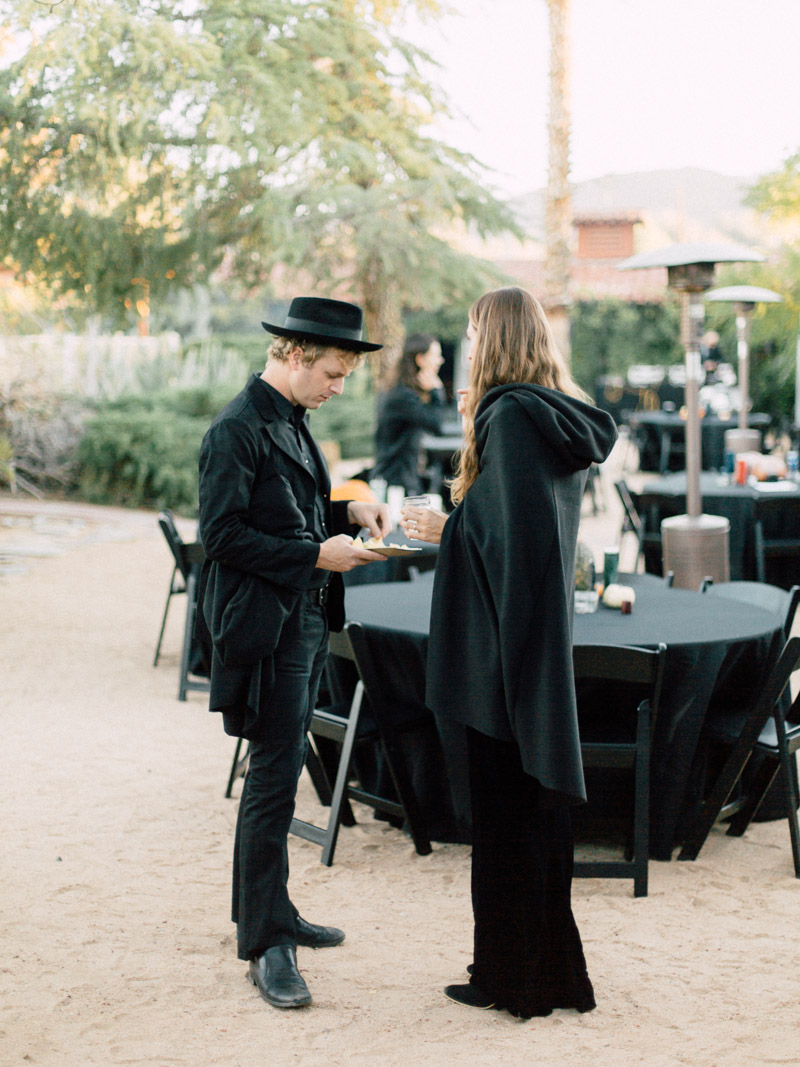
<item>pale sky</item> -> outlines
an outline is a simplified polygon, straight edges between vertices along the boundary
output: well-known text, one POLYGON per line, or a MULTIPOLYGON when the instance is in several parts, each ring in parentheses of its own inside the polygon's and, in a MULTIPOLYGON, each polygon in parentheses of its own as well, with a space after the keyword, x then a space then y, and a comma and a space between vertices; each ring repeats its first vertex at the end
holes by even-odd
MULTIPOLYGON (((572 180, 580 181, 608 174, 694 166, 750 178, 775 168, 790 154, 800 149, 800 0, 572 0, 572 180)), ((547 164, 548 25, 546 0, 448 0, 458 14, 426 25, 411 24, 407 35, 430 52, 444 68, 438 77, 454 107, 464 117, 443 131, 449 141, 493 168, 496 188, 513 196, 545 185, 547 164)))

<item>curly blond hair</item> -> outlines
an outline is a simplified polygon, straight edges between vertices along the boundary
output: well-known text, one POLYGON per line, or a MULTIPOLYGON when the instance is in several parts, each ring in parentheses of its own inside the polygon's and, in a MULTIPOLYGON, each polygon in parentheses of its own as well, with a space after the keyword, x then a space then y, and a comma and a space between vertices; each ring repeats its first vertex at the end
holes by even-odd
POLYGON ((286 363, 293 348, 300 348, 303 352, 302 362, 307 366, 311 366, 321 357, 332 352, 339 356, 353 370, 363 363, 365 354, 327 344, 323 344, 306 339, 279 336, 274 338, 269 347, 267 354, 268 361, 273 360, 286 363))

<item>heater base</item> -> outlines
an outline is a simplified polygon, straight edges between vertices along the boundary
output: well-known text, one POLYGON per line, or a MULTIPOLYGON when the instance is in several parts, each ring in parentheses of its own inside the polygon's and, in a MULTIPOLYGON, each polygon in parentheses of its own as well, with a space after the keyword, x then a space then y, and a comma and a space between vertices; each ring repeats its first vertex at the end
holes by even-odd
POLYGON ((760 453, 761 447, 761 432, 756 429, 748 429, 736 428, 726 430, 724 436, 724 447, 726 452, 738 453, 755 451, 760 453))
POLYGON ((727 518, 705 514, 697 517, 682 515, 664 519, 661 523, 664 573, 674 572, 674 586, 685 589, 698 590, 705 577, 710 577, 716 582, 726 582, 730 580, 729 552, 729 536, 730 524, 727 518))

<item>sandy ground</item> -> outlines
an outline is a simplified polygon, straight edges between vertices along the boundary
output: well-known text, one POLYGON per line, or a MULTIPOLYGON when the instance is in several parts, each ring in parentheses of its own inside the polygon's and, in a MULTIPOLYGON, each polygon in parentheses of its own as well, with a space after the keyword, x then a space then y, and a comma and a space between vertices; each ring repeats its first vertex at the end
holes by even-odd
MULTIPOLYGON (((177 701, 177 669, 185 601, 174 599, 161 663, 151 666, 171 561, 153 514, 0 499, 0 638, 3 762, 0 922, 0 1064, 242 1067, 278 1065, 539 1064, 797 1064, 800 1060, 796 1015, 800 996, 800 881, 794 880, 786 823, 755 824, 739 841, 715 831, 696 863, 652 863, 650 897, 635 900, 630 881, 577 881, 573 900, 599 1005, 589 1016, 563 1012, 528 1022, 454 1005, 440 993, 446 983, 463 980, 471 943, 468 846, 436 845, 431 856, 418 857, 404 834, 372 820, 362 808, 358 827, 342 830, 333 868, 322 867, 316 846, 291 838, 292 894, 305 917, 345 927, 345 945, 326 951, 299 950, 299 962, 315 998, 312 1008, 284 1013, 266 1006, 246 980, 229 919, 229 873, 237 800, 223 797, 233 746, 199 692, 177 701)), ((594 543, 606 544, 618 520, 609 514, 585 523, 594 543)), ((313 789, 303 778, 299 813, 318 813, 313 789)))

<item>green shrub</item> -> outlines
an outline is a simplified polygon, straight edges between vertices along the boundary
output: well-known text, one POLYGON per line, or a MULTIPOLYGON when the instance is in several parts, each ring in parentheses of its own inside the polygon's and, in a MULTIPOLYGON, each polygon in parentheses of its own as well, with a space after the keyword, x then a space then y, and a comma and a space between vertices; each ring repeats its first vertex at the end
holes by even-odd
POLYGON ((151 411, 102 409, 86 422, 84 435, 78 449, 78 491, 82 498, 94 503, 140 506, 169 507, 187 514, 195 514, 197 509, 197 474, 200 443, 210 420, 177 413, 162 406, 151 411))
MULTIPOLYGON (((198 458, 203 435, 216 414, 244 387, 250 374, 264 366, 265 339, 226 339, 191 344, 179 358, 170 354, 141 367, 134 390, 100 400, 82 401, 82 421, 70 444, 70 481, 62 480, 62 488, 90 502, 135 507, 169 507, 188 515, 196 513, 198 458)), ((316 438, 338 442, 343 459, 373 455, 375 405, 368 366, 357 370, 348 380, 344 394, 312 414, 311 425, 316 438)))
POLYGON ((113 400, 95 403, 96 411, 136 414, 160 410, 164 412, 196 418, 205 418, 208 422, 237 394, 244 383, 244 379, 241 383, 225 383, 192 387, 165 389, 148 394, 125 394, 113 400))
POLYGON ((614 298, 595 301, 579 301, 570 311, 571 367, 574 378, 589 394, 593 396, 596 377, 609 374, 624 374, 629 366, 636 364, 670 365, 682 360, 683 352, 679 337, 680 312, 676 301, 670 301, 660 304, 631 304, 614 298))

